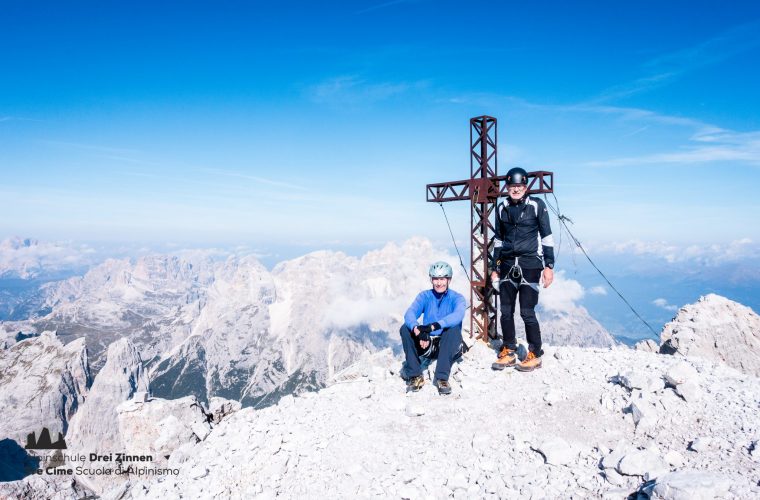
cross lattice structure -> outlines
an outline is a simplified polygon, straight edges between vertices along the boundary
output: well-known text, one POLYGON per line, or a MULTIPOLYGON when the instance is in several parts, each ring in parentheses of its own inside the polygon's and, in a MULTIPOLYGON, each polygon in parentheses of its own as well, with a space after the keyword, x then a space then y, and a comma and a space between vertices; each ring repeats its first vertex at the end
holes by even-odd
MULTIPOLYGON (((498 198, 507 195, 506 176, 497 176, 497 119, 490 116, 480 116, 470 119, 470 156, 471 178, 464 180, 446 182, 426 185, 427 201, 439 203, 462 200, 469 200, 471 204, 471 281, 470 294, 471 314, 470 335, 487 342, 496 337, 496 299, 498 295, 495 289, 491 286, 488 262, 488 256, 493 249, 495 229, 494 223, 498 198)), ((545 171, 528 172, 528 194, 553 193, 553 172, 545 171)))

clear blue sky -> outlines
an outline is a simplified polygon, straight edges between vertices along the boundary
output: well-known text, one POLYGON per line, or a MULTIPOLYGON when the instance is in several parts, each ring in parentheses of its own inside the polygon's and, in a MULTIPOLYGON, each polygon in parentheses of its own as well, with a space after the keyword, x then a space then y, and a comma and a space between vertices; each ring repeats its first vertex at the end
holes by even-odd
MULTIPOLYGON (((759 241, 760 117, 760 2, 471 2, 398 0, 345 2, 65 2, 3 1, 0 17, 0 194, 3 200, 0 237, 19 235, 50 239, 164 242, 176 240, 204 245, 253 244, 260 248, 294 242, 311 247, 384 243, 417 234, 445 242, 449 236, 438 207, 425 202, 425 183, 468 177, 468 118, 486 113, 499 118, 500 174, 512 166, 553 170, 562 209, 574 219, 577 235, 586 240, 612 243, 632 240, 707 244, 744 239, 759 241)), ((459 240, 466 241, 469 227, 469 206, 460 202, 448 210, 459 240)))

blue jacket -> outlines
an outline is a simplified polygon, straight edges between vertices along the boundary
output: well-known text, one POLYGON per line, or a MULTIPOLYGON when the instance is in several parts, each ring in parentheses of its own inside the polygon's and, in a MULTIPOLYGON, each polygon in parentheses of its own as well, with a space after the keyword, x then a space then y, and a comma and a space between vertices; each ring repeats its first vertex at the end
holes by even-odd
MULTIPOLYGON (((420 315, 424 314, 424 324, 429 324, 437 322, 441 325, 442 329, 462 324, 466 308, 466 302, 464 296, 457 292, 450 289, 438 297, 432 288, 419 293, 404 315, 405 325, 411 330, 419 324, 417 322, 420 315)), ((436 336, 441 334, 442 330, 431 331, 431 336, 436 336)))

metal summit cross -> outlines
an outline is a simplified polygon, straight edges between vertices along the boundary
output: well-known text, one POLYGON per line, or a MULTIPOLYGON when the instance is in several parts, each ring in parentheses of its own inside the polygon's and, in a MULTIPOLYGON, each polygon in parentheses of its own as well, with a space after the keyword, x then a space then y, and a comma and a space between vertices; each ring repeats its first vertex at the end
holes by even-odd
MULTIPOLYGON (((440 203, 461 200, 471 200, 471 289, 470 293, 471 313, 470 335, 487 342, 492 338, 496 338, 496 290, 491 286, 488 270, 488 260, 489 250, 493 250, 494 222, 498 198, 507 195, 506 176, 497 176, 497 119, 489 116, 481 116, 470 119, 470 151, 471 179, 431 184, 427 184, 427 201, 440 203)), ((553 193, 553 173, 546 171, 528 172, 528 194, 553 193)))

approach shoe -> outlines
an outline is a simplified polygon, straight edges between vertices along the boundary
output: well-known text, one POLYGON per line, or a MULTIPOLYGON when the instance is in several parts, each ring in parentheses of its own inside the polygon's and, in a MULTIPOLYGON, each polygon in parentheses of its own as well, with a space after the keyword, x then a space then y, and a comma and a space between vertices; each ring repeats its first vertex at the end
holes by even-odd
POLYGON ((424 385, 425 384, 425 380, 423 376, 422 375, 418 375, 413 377, 409 379, 409 387, 412 391, 416 392, 420 390, 424 385))
POLYGON ((497 357, 497 361, 492 364, 492 370, 502 370, 508 367, 515 366, 517 363, 517 355, 515 350, 510 349, 507 347, 502 347, 497 357))
POLYGON ((451 393, 452 389, 450 384, 448 380, 438 379, 436 382, 437 388, 438 386, 438 391, 440 395, 446 395, 451 393))
POLYGON ((516 365, 516 370, 523 372, 527 372, 532 371, 536 369, 541 368, 542 364, 541 357, 537 356, 531 351, 528 354, 524 360, 516 365))

